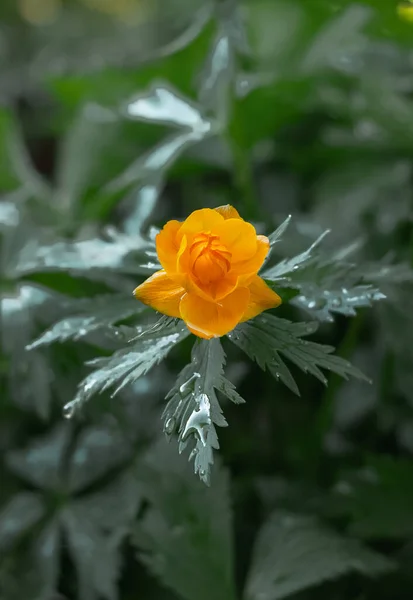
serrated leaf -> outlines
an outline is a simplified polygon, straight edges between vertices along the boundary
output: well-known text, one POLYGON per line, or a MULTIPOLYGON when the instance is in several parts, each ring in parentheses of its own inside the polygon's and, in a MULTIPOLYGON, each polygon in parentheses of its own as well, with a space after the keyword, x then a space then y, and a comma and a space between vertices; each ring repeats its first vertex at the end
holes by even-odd
POLYGON ((218 464, 214 471, 213 485, 207 488, 194 478, 190 467, 183 457, 171 452, 167 443, 162 440, 149 450, 143 462, 138 465, 137 476, 143 485, 144 495, 150 506, 135 528, 133 540, 139 551, 140 558, 161 581, 185 600, 234 600, 236 596, 233 581, 231 516, 228 475, 218 464))
POLYGON ((371 285, 360 285, 349 288, 344 287, 334 290, 323 290, 315 285, 300 285, 300 294, 296 296, 292 299, 291 303, 309 313, 320 321, 332 322, 333 318, 332 313, 341 314, 348 317, 356 316, 356 309, 366 307, 371 307, 374 302, 382 300, 387 297, 376 288, 371 285))
POLYGON ((315 249, 329 232, 327 229, 315 242, 314 241, 308 249, 296 256, 290 259, 284 259, 276 265, 262 272, 263 277, 272 281, 276 281, 281 278, 290 273, 304 267, 311 258, 312 254, 315 249))
POLYGON ((270 246, 273 247, 275 244, 280 242, 291 221, 292 216, 290 214, 283 222, 274 232, 269 235, 270 246))
POLYGON ((141 328, 138 336, 133 339, 130 346, 118 351, 111 358, 102 358, 89 362, 90 366, 99 367, 81 382, 77 395, 65 408, 66 415, 69 417, 96 393, 100 393, 116 385, 113 395, 117 394, 121 389, 137 380, 140 376, 144 375, 156 364, 163 360, 173 347, 189 335, 189 331, 181 321, 176 322, 170 318, 163 327, 156 329, 151 325, 141 328))
POLYGON ((317 331, 317 323, 295 323, 267 314, 257 317, 251 321, 238 326, 234 331, 228 334, 228 338, 237 345, 264 370, 268 370, 275 378, 280 380, 295 393, 300 394, 297 385, 290 371, 281 358, 280 354, 292 362, 306 373, 310 373, 326 385, 327 379, 320 369, 328 370, 338 374, 346 379, 351 376, 368 381, 366 377, 355 367, 345 360, 332 354, 333 347, 301 339, 317 331))
POLYGON ((79 316, 70 316, 63 319, 55 324, 27 347, 28 351, 42 346, 50 344, 56 341, 63 342, 71 339, 78 340, 99 329, 108 327, 116 323, 142 311, 145 307, 134 299, 135 298, 119 294, 120 295, 110 295, 100 296, 88 299, 84 299, 74 304, 74 309, 77 305, 79 309, 79 316))
POLYGON ((151 86, 148 91, 139 94, 127 102, 124 112, 131 118, 150 122, 187 127, 195 131, 204 129, 207 121, 202 115, 202 107, 196 105, 189 100, 183 97, 169 85, 159 83, 151 86))
POLYGON ((36 439, 24 449, 10 451, 6 456, 6 463, 9 468, 21 478, 41 489, 50 490, 59 490, 62 486, 62 464, 63 456, 68 446, 72 429, 65 423, 58 426, 45 436, 36 439))
POLYGON ((0 516, 0 547, 1 551, 5 551, 23 534, 37 523, 45 514, 46 508, 40 495, 32 492, 22 492, 13 497, 8 504, 1 509, 0 516))
POLYGON ((46 246, 42 246, 35 242, 30 242, 24 246, 18 258, 15 270, 17 276, 29 275, 33 273, 56 272, 62 272, 69 271, 73 274, 79 274, 91 278, 98 275, 107 277, 107 273, 143 274, 147 275, 152 273, 159 268, 158 264, 150 259, 146 251, 155 250, 150 242, 143 246, 139 237, 127 236, 118 236, 112 241, 106 241, 98 238, 71 243, 67 242, 59 242, 46 246), (147 263, 141 268, 140 263, 147 263), (140 261, 135 257, 136 253, 140 261))
POLYGON ((332 322, 334 313, 346 316, 355 316, 357 308, 371 307, 374 302, 387 298, 375 284, 379 282, 383 285, 387 279, 391 283, 407 281, 412 277, 412 271, 405 265, 396 265, 374 264, 360 266, 354 262, 348 262, 347 256, 359 248, 355 243, 343 248, 329 256, 319 253, 309 257, 301 268, 292 271, 285 278, 278 281, 278 285, 300 291, 292 300, 292 304, 304 310, 320 321, 332 322))
POLYGON ((386 573, 393 568, 392 562, 383 556, 363 546, 355 540, 347 539, 324 527, 313 518, 284 511, 276 511, 261 528, 254 548, 251 568, 246 585, 245 600, 259 600, 263 598, 270 600, 278 600, 307 589, 328 580, 334 579, 354 571, 367 576, 376 576, 386 573))
POLYGON ((227 423, 222 413, 216 394, 216 389, 220 391, 235 403, 245 402, 224 375, 225 355, 219 338, 207 341, 196 340, 191 353, 191 362, 181 372, 175 385, 167 396, 168 402, 162 416, 164 420, 164 430, 167 435, 171 435, 176 429, 178 433, 179 451, 183 452, 191 438, 196 442, 190 456, 194 461, 195 471, 204 482, 209 484, 211 466, 214 462, 213 449, 219 449, 219 444, 215 426, 226 427, 227 423))

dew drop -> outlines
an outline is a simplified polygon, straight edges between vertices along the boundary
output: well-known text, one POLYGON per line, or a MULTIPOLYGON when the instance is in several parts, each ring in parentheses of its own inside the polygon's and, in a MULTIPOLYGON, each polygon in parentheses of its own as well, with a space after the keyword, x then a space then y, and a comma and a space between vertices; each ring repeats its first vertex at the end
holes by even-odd
POLYGON ((176 419, 173 417, 171 417, 165 422, 164 431, 166 434, 170 435, 174 432, 176 425, 176 419))
POLYGON ((315 308, 319 310, 323 309, 326 305, 327 304, 327 300, 323 297, 322 297, 315 299, 315 308))
POLYGON ((196 379, 201 377, 200 373, 194 372, 192 376, 185 382, 180 386, 179 391, 182 394, 189 390, 188 389, 191 383, 196 379))
POLYGON ((193 459, 197 456, 198 452, 198 451, 195 447, 191 452, 189 456, 189 461, 193 459))
POLYGON ((206 471, 204 469, 200 469, 199 472, 200 477, 205 477, 206 475, 206 471))
POLYGON ((74 415, 76 411, 77 403, 74 401, 72 401, 68 403, 63 407, 63 417, 66 419, 71 419, 74 415))
POLYGON ((341 299, 339 298, 334 298, 331 303, 333 307, 337 308, 341 306, 341 299))

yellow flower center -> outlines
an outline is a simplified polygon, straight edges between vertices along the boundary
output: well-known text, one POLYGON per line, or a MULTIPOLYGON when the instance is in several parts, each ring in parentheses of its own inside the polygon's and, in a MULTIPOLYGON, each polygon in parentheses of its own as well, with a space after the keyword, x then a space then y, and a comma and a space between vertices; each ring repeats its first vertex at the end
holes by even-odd
POLYGON ((190 257, 191 269, 196 278, 203 284, 208 284, 224 278, 230 269, 232 255, 223 244, 222 245, 218 236, 208 232, 198 234, 194 239, 190 248, 190 257))

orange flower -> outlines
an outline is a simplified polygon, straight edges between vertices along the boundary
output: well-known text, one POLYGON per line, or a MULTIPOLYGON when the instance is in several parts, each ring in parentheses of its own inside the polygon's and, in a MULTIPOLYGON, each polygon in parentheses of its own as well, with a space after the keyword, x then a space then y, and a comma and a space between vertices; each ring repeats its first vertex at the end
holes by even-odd
POLYGON ((235 328, 238 323, 251 319, 265 310, 279 306, 281 299, 257 274, 270 248, 268 237, 257 235, 254 227, 242 219, 234 207, 227 205, 212 209, 196 210, 183 222, 173 220, 168 222, 156 238, 157 254, 163 269, 158 271, 133 291, 136 298, 160 312, 169 316, 183 319, 191 333, 206 339, 223 336, 235 328))

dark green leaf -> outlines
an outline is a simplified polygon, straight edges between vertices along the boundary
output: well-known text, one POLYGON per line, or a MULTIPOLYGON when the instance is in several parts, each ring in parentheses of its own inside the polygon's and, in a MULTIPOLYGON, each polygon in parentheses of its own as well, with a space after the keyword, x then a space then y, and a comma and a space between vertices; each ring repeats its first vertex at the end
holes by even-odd
POLYGON ((177 430, 180 453, 186 447, 190 439, 196 442, 190 456, 194 461, 195 471, 204 482, 209 484, 211 466, 214 462, 212 450, 220 448, 215 426, 226 427, 227 423, 222 413, 216 394, 217 389, 235 403, 245 402, 224 375, 225 356, 219 338, 207 341, 196 340, 191 355, 191 362, 181 371, 176 383, 167 396, 168 403, 163 413, 164 425, 164 431, 168 436, 177 430))
POLYGON ((327 385, 327 379, 320 369, 328 370, 338 374, 347 379, 350 375, 368 381, 366 377, 355 367, 345 360, 332 354, 334 347, 302 340, 302 337, 308 336, 317 330, 317 323, 295 323, 266 314, 257 317, 253 320, 237 327, 228 337, 258 363, 263 370, 267 369, 275 378, 280 380, 295 393, 299 394, 298 388, 292 375, 280 356, 280 353, 300 368, 304 372, 312 374, 323 383, 327 385))
POLYGON ((24 480, 42 489, 51 490, 58 490, 62 488, 62 481, 63 477, 62 468, 62 462, 64 454, 67 450, 70 438, 71 430, 68 423, 62 423, 45 436, 37 439, 26 447, 24 450, 16 450, 9 452, 6 458, 6 463, 10 469, 24 480))
POLYGON ((32 527, 44 516, 46 510, 40 495, 30 492, 23 492, 13 497, 9 503, 0 511, 0 547, 2 552, 9 548, 19 537, 32 527))
POLYGON ((231 517, 228 475, 218 464, 214 470, 213 485, 207 488, 194 478, 187 461, 176 453, 172 452, 165 441, 161 441, 149 451, 144 462, 138 466, 137 475, 143 486, 145 496, 149 502, 149 508, 140 522, 136 526, 133 539, 139 550, 140 557, 148 567, 162 582, 186 600, 206 600, 212 597, 217 600, 234 600, 236 596, 233 582, 231 517))
POLYGON ((106 295, 82 300, 77 302, 73 302, 73 313, 78 306, 79 316, 71 316, 59 321, 46 331, 36 340, 30 344, 27 348, 29 350, 58 341, 63 342, 70 339, 78 340, 99 329, 106 328, 118 322, 142 311, 145 307, 131 296, 129 297, 122 295, 106 295))
POLYGON ((369 576, 377 576, 392 570, 393 564, 388 559, 362 545, 357 541, 341 537, 336 533, 327 529, 312 518, 277 510, 263 526, 258 536, 253 553, 251 570, 249 574, 244 598, 248 600, 259 600, 263 598, 270 600, 278 600, 301 591, 330 579, 335 579, 350 572, 356 572, 369 576))
POLYGON ((164 326, 157 329, 150 325, 140 329, 138 334, 131 342, 130 346, 116 352, 112 357, 96 359, 88 364, 98 368, 82 381, 75 399, 65 406, 66 416, 71 417, 76 410, 96 393, 100 393, 109 388, 116 386, 113 396, 123 388, 137 380, 141 376, 146 374, 152 367, 163 359, 175 345, 189 335, 188 329, 180 322, 176 323, 171 320, 166 322, 164 326))

